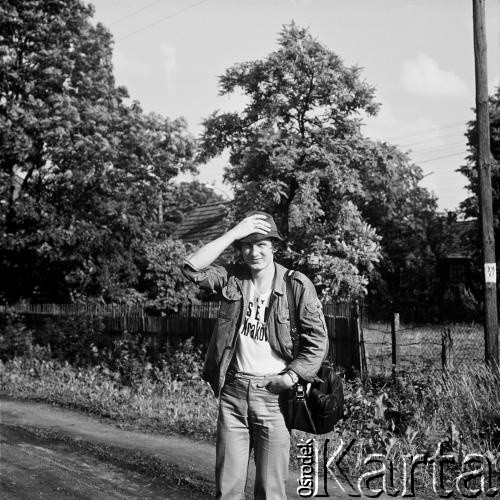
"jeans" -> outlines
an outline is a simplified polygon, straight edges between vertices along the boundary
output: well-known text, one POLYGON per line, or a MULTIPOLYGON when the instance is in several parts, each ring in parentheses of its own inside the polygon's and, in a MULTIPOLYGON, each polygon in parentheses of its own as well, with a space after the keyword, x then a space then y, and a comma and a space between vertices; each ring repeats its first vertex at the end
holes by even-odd
POLYGON ((265 378, 241 373, 229 373, 226 377, 226 381, 220 396, 216 452, 216 498, 231 500, 243 498, 245 488, 250 452, 253 448, 256 468, 254 495, 255 499, 278 500, 286 499, 285 488, 288 472, 290 445, 290 433, 285 423, 284 410, 286 399, 286 392, 279 395, 273 394, 264 387, 258 389, 257 385, 265 378))

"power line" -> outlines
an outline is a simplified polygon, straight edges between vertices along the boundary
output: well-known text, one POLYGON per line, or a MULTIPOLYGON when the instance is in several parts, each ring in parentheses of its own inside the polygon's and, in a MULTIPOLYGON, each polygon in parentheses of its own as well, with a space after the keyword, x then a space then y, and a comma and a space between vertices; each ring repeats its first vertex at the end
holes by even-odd
POLYGON ((438 130, 445 130, 451 128, 456 127, 460 125, 464 125, 464 122, 456 122, 447 124, 444 125, 439 127, 435 127, 427 129, 424 129, 418 132, 414 132, 401 135, 397 136, 395 136, 389 139, 391 142, 395 140, 404 138, 408 137, 412 137, 416 136, 423 135, 434 132, 438 130))
POLYGON ((405 143, 401 144, 397 144, 400 148, 404 148, 409 147, 414 145, 425 144, 441 140, 445 138, 454 137, 456 136, 458 132, 449 132, 446 134, 442 135, 438 137, 419 140, 415 142, 405 143))
POLYGON ((459 156, 463 156, 467 153, 465 152, 460 152, 452 154, 451 154, 438 157, 432 158, 426 160, 420 161, 415 161, 415 163, 420 164, 426 163, 446 158, 454 157, 459 156))
POLYGON ((463 142, 455 142, 457 143, 446 144, 444 145, 427 148, 414 150, 410 150, 411 155, 412 154, 418 154, 434 152, 442 150, 446 150, 446 149, 464 145, 463 142))
POLYGON ((146 29, 156 25, 164 21, 172 18, 180 14, 198 6, 208 1, 209 0, 201 0, 201 1, 174 12, 164 17, 159 19, 154 22, 125 35, 116 39, 120 41, 130 37, 146 29))
POLYGON ((155 5, 164 1, 165 0, 158 0, 137 10, 124 16, 109 23, 109 26, 114 25, 122 21, 134 16, 139 13, 155 5))

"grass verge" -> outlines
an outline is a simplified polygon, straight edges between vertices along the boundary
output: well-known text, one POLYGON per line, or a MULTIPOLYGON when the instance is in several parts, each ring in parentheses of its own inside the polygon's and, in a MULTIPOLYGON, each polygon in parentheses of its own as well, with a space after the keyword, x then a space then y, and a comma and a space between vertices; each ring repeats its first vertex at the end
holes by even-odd
MULTIPOLYGON (((429 458, 434 457, 439 446, 446 453, 454 457, 455 463, 446 470, 445 479, 450 484, 462 470, 464 459, 469 453, 479 453, 488 458, 493 466, 493 480, 498 481, 500 466, 500 372, 479 367, 453 373, 429 374, 415 372, 395 377, 381 376, 345 382, 346 418, 337 425, 334 432, 316 438, 320 451, 328 438, 327 453, 331 456, 341 440, 346 444, 355 439, 352 449, 342 462, 353 484, 364 473, 372 469, 365 464, 365 459, 372 454, 379 454, 395 465, 395 483, 401 484, 404 469, 402 465, 405 456, 423 454, 429 458)), ((137 374, 133 383, 124 384, 117 374, 102 366, 78 367, 56 360, 39 359, 34 356, 21 356, 0 363, 1 393, 11 397, 42 401, 77 409, 110 419, 121 426, 154 433, 178 433, 208 440, 214 439, 217 410, 217 403, 208 385, 196 375, 192 378, 175 379, 170 371, 156 369, 146 366, 142 374, 137 374)), ((432 461, 416 470, 416 488, 426 492, 427 499, 432 484, 433 470, 432 461)), ((301 433, 293 433, 291 454, 292 466, 297 467, 298 443, 312 436, 301 433)), ((377 480, 372 483, 371 488, 381 487, 377 480)))
POLYGON ((214 436, 217 413, 217 404, 208 385, 199 379, 179 381, 158 371, 154 380, 146 375, 130 386, 121 384, 114 373, 103 367, 74 367, 67 363, 54 360, 42 360, 26 357, 18 357, 0 364, 0 390, 3 395, 18 398, 45 402, 83 411, 112 420, 124 427, 165 434, 177 433, 209 439, 214 436))

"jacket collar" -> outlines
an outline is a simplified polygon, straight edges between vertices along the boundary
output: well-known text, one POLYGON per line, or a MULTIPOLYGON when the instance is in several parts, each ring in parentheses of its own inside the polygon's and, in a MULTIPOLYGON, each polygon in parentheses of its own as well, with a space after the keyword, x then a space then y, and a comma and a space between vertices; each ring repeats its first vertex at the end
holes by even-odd
POLYGON ((275 262, 275 273, 273 285, 273 290, 275 294, 282 295, 286 292, 286 288, 285 275, 288 269, 281 265, 275 262))

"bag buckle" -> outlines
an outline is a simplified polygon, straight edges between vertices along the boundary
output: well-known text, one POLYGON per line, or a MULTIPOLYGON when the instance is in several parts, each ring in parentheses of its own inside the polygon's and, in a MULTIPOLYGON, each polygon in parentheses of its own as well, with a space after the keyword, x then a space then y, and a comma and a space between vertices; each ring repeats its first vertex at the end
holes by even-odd
POLYGON ((305 392, 304 387, 302 384, 298 384, 296 387, 296 400, 300 402, 305 401, 305 392))

